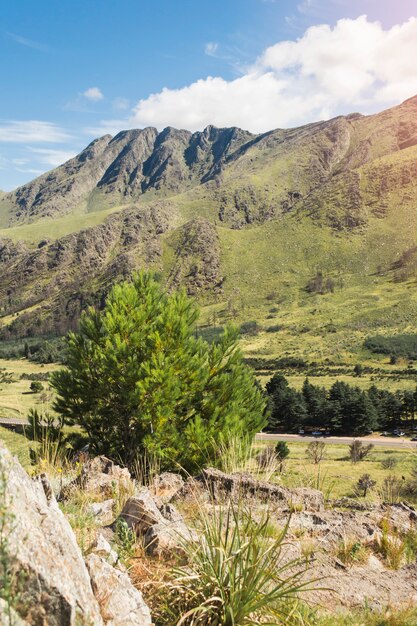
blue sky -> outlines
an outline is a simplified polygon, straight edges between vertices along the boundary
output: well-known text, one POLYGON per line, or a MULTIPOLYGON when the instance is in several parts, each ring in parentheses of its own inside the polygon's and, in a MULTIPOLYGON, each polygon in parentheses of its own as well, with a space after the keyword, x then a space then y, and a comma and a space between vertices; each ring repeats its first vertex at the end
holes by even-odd
POLYGON ((383 109, 417 93, 417 18, 417 1, 361 0, 155 0, 151 3, 137 0, 15 0, 0 6, 0 64, 2 79, 2 95, 0 99, 0 189, 10 190, 60 163, 79 151, 96 136, 130 127, 153 125, 161 129, 169 125, 197 130, 210 123, 223 126, 238 125, 257 133, 277 126, 286 127, 357 110, 368 113, 383 109))

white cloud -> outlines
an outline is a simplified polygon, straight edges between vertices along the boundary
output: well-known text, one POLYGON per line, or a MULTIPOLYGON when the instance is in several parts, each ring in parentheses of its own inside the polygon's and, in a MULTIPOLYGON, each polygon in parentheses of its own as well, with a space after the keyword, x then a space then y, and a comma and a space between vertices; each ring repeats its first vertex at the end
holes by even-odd
POLYGON ((49 50, 48 46, 39 42, 34 41, 11 32, 7 33, 8 37, 12 39, 15 42, 23 46, 38 50, 44 52, 48 52, 49 50))
POLYGON ((84 128, 83 131, 85 135, 93 137, 97 137, 102 136, 106 134, 115 135, 121 130, 129 129, 130 128, 134 128, 134 124, 132 120, 126 119, 111 119, 107 120, 100 121, 96 126, 88 127, 84 128))
POLYGON ((126 110, 128 109, 130 104, 128 99, 120 97, 118 97, 114 99, 112 104, 114 109, 119 110, 126 110))
POLYGON ((102 100, 104 96, 101 90, 97 87, 91 87, 84 91, 81 95, 84 97, 88 100, 95 102, 102 100))
POLYGON ((37 155, 37 160, 38 162, 49 166, 56 167, 67 161, 77 155, 76 151, 60 150, 51 149, 43 148, 35 148, 29 147, 28 150, 31 154, 37 155))
POLYGON ((204 50, 206 55, 214 57, 216 55, 218 48, 218 43, 214 42, 209 42, 205 44, 204 50))
POLYGON ((66 140, 70 138, 69 134, 61 128, 52 123, 35 120, 30 120, 26 121, 8 121, 0 126, 0 142, 19 143, 58 143, 66 140))
POLYGON ((296 125, 359 109, 368 112, 400 101, 417 93, 417 73, 415 62, 417 55, 417 18, 411 18, 406 22, 385 31, 379 22, 369 22, 365 15, 355 19, 340 19, 334 27, 324 24, 311 27, 297 41, 283 41, 269 47, 241 77, 229 81, 219 77, 206 77, 180 89, 165 89, 139 101, 134 110, 132 118, 124 125, 140 127, 152 125, 161 128, 170 125, 194 130, 201 129, 210 123, 220 126, 236 125, 258 133, 280 126, 296 125))

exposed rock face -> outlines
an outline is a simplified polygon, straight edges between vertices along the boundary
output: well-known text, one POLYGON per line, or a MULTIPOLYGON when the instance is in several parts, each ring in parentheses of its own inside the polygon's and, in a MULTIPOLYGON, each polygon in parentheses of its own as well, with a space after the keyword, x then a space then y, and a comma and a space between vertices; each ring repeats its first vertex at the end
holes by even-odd
POLYGON ((92 592, 90 580, 85 564, 71 528, 58 506, 53 494, 49 492, 47 497, 41 480, 32 481, 1 443, 0 445, 0 464, 5 476, 9 533, 8 538, 7 551, 14 570, 18 572, 18 581, 20 596, 17 613, 31 624, 45 624, 49 626, 102 625, 102 620, 98 604, 92 592))
POLYGON ((168 281, 168 285, 173 288, 177 288, 181 285, 186 285, 189 295, 195 295, 206 292, 219 293, 224 279, 220 265, 220 247, 219 238, 215 226, 205 218, 197 218, 184 225, 176 235, 175 252, 175 260, 168 281))
POLYGON ((120 516, 126 523, 129 528, 133 529, 138 536, 143 535, 150 527, 163 521, 163 517, 160 512, 152 496, 150 495, 149 491, 144 490, 135 496, 128 499, 120 515, 120 516))
POLYGON ((299 505, 311 511, 321 511, 324 507, 324 498, 322 492, 314 489, 300 488, 290 490, 277 485, 256 480, 251 475, 239 473, 233 474, 226 474, 214 468, 204 469, 199 481, 206 485, 215 500, 221 500, 225 498, 230 498, 238 500, 243 497, 252 497, 277 504, 287 509, 299 505))
POLYGON ((11 313, 21 308, 36 307, 33 311, 16 318, 12 325, 12 332, 22 335, 46 332, 64 333, 66 328, 73 327, 82 310, 93 304, 98 305, 112 283, 130 276, 134 270, 159 263, 162 252, 160 236, 170 228, 175 216, 168 203, 158 202, 151 207, 131 208, 109 217, 104 223, 38 246, 36 250, 28 250, 25 246, 13 244, 8 240, 0 242, 0 260, 3 278, 0 288, 0 300, 8 306, 11 313), (93 293, 88 288, 84 290, 80 285, 87 285, 89 281, 96 281, 102 286, 93 293), (31 321, 37 318, 42 311, 42 323, 32 328, 31 321), (16 294, 20 294, 19 305, 15 304, 16 294), (50 302, 46 309, 41 306, 44 301, 50 302))
POLYGON ((126 573, 114 568, 105 560, 96 554, 89 554, 86 559, 86 563, 91 579, 93 590, 100 607, 102 616, 107 626, 151 626, 152 621, 149 610, 143 599, 141 592, 134 587, 126 573))

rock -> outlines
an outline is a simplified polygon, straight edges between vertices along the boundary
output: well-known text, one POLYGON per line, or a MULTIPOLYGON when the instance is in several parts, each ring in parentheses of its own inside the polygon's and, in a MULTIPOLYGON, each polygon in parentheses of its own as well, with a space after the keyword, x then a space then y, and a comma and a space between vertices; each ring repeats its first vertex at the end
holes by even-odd
POLYGON ((129 470, 121 467, 115 464, 109 459, 103 456, 99 456, 94 458, 83 466, 80 474, 79 483, 82 489, 86 491, 99 492, 104 494, 109 497, 113 495, 115 484, 120 483, 128 488, 131 482, 131 476, 129 470))
POLYGON ((226 474, 214 468, 204 469, 200 479, 207 487, 212 496, 216 500, 220 500, 226 497, 238 500, 242 498, 252 497, 258 500, 272 502, 276 504, 291 508, 298 505, 307 510, 316 511, 320 511, 324 509, 324 497, 322 492, 314 489, 301 488, 295 489, 288 489, 278 485, 257 480, 250 475, 242 473, 226 474))
POLYGON ((13 458, 5 447, 0 442, 0 481, 2 474, 5 479, 8 531, 6 549, 6 555, 18 577, 19 606, 15 608, 20 617, 32 624, 48 624, 48 626, 101 625, 102 621, 98 604, 92 592, 90 580, 84 561, 70 525, 59 508, 53 494, 48 487, 47 479, 32 481, 17 461, 13 458))
POLYGON ((185 552, 184 546, 185 542, 192 541, 198 541, 198 536, 183 522, 175 522, 170 524, 165 521, 163 523, 155 524, 147 530, 144 539, 144 545, 146 553, 150 556, 162 558, 171 558, 175 556, 184 556, 185 552))
POLYGON ((353 498, 346 497, 346 496, 333 501, 333 506, 343 508, 350 509, 358 511, 371 511, 376 509, 377 505, 373 503, 364 501, 360 502, 353 498))
POLYGON ((168 503, 161 506, 159 510, 162 515, 167 521, 172 522, 184 522, 184 520, 182 516, 173 505, 168 503))
POLYGON ((91 578, 91 582, 94 594, 100 606, 102 616, 106 626, 151 626, 152 622, 149 609, 143 599, 141 592, 134 587, 126 573, 116 569, 101 557, 96 554, 89 554, 86 559, 86 564, 91 578))
POLYGON ((114 519, 114 505, 115 501, 112 499, 108 499, 102 502, 94 502, 89 505, 87 510, 92 513, 98 522, 102 525, 107 525, 111 524, 114 519))
POLYGON ((117 553, 112 549, 110 544, 100 532, 93 543, 89 549, 89 553, 98 555, 111 565, 114 566, 118 564, 119 558, 117 553))
POLYGON ((145 490, 140 493, 128 499, 119 517, 125 520, 129 528, 132 528, 135 532, 137 536, 141 536, 152 526, 159 523, 163 523, 164 519, 149 491, 145 490))
POLYGON ((179 474, 175 474, 170 472, 165 472, 156 476, 153 481, 153 484, 155 491, 160 498, 167 501, 173 497, 183 488, 184 484, 184 480, 179 474))

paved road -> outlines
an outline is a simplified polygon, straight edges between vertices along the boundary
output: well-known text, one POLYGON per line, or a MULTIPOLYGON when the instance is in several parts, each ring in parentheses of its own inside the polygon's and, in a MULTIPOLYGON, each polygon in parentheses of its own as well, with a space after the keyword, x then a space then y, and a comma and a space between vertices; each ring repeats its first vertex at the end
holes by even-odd
POLYGON ((276 441, 280 440, 289 442, 293 441, 298 442, 309 442, 317 440, 335 444, 349 444, 356 439, 366 444, 372 443, 376 446, 390 448, 408 449, 413 450, 417 449, 417 442, 411 442, 409 439, 384 437, 377 438, 369 437, 358 438, 350 437, 317 437, 289 434, 258 433, 256 437, 259 440, 272 441, 276 441))

